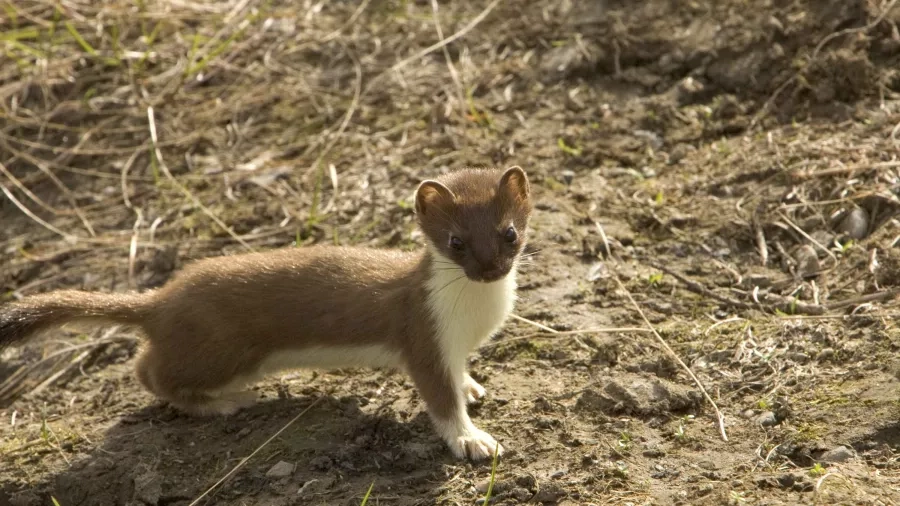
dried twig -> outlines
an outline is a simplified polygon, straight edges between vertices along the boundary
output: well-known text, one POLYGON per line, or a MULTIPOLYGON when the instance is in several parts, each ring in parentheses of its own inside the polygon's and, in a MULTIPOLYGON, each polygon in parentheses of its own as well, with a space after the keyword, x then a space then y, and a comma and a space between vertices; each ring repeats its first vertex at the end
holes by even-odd
POLYGON ((592 328, 564 331, 540 332, 487 343, 481 346, 481 348, 488 348, 503 345, 514 342, 533 339, 546 338, 553 338, 576 337, 580 335, 617 333, 638 333, 653 332, 649 329, 640 327, 613 327, 609 328, 592 328))
POLYGON ((849 28, 832 33, 823 38, 815 48, 811 56, 810 61, 815 60, 821 50, 827 43, 836 38, 844 35, 867 32, 882 22, 887 15, 894 7, 898 0, 892 0, 882 11, 876 19, 866 25, 859 27, 849 28))
POLYGON ((308 406, 289 421, 280 429, 259 446, 249 455, 245 457, 224 476, 191 502, 188 506, 194 506, 242 468, 247 462, 292 425, 300 418, 319 403, 325 396, 320 396, 308 406))
MULTIPOLYGON (((892 0, 890 4, 883 9, 880 15, 872 22, 862 27, 850 28, 829 34, 822 39, 817 45, 808 61, 810 64, 816 60, 821 49, 830 41, 840 36, 853 33, 862 32, 867 32, 879 24, 892 9, 899 0, 892 0)), ((753 130, 759 121, 775 101, 787 87, 796 82, 800 76, 799 70, 779 86, 776 89, 765 102, 752 119, 748 127, 748 131, 753 130)))
POLYGON ((440 41, 393 65, 389 70, 396 71, 436 50, 441 48, 464 36, 482 22, 500 2, 500 0, 493 0, 479 15, 474 18, 464 27, 449 37, 440 41))
POLYGON ((657 331, 645 314, 641 308, 636 302, 629 291, 619 279, 617 275, 613 277, 619 287, 624 293, 643 320, 647 327, 653 334, 660 344, 681 366, 693 380, 703 395, 710 404, 714 410, 717 418, 720 435, 724 441, 729 441, 725 429, 724 416, 713 399, 710 397, 702 383, 688 366, 668 344, 657 331))
POLYGON ((541 329, 547 332, 552 333, 558 333, 558 331, 549 327, 539 323, 511 313, 510 317, 519 321, 523 322, 541 329))
MULTIPOLYGON (((451 78, 456 86, 457 97, 461 111, 461 117, 465 117, 466 109, 466 103, 464 87, 456 70, 453 64, 452 59, 446 46, 441 47, 451 78)), ((439 40, 443 40, 444 38, 439 18, 439 8, 437 0, 431 0, 435 29, 439 40)))
POLYGON ((159 166, 165 175, 193 204, 199 208, 211 219, 224 230, 234 239, 251 252, 256 250, 239 236, 206 206, 172 175, 162 157, 162 154, 159 148, 153 106, 147 106, 147 115, 153 151, 159 166))

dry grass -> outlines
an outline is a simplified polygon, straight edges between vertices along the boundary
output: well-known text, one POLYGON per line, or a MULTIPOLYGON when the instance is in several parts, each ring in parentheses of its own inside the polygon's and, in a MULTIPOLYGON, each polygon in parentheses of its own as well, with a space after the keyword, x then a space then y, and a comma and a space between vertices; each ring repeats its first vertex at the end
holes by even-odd
MULTIPOLYGON (((72 244, 101 244, 126 252, 134 237, 140 258, 142 252, 190 242, 198 251, 220 250, 223 242, 255 248, 330 237, 339 242, 379 241, 384 232, 408 221, 408 214, 399 204, 408 196, 403 184, 383 196, 351 184, 367 173, 366 185, 389 177, 384 165, 408 174, 435 171, 450 160, 478 159, 458 151, 473 145, 459 145, 461 131, 483 128, 462 112, 482 109, 477 96, 485 93, 476 72, 499 63, 497 54, 475 65, 464 56, 456 66, 470 104, 452 83, 443 83, 442 50, 464 37, 478 44, 478 24, 501 14, 495 1, 470 18, 450 4, 435 14, 403 2, 280 6, 264 2, 140 2, 134 5, 108 2, 8 2, 0 26, 7 64, 0 70, 1 164, 7 198, 47 230, 45 235, 28 234, 28 251, 45 256, 59 250, 59 237, 72 244), (448 131, 435 136, 422 117, 445 124, 448 131), (384 224, 369 208, 392 208, 384 224), (444 40, 435 33, 435 20, 443 28, 444 40), (246 206, 251 200, 265 201, 265 206, 246 206), (339 179, 349 183, 342 188, 333 187, 339 179)), ((16 264, 25 241, 21 227, 3 237, 5 260, 16 264)))
MULTIPOLYGON (((810 467, 799 449, 805 441, 849 433, 820 423, 839 414, 860 427, 871 412, 884 419, 890 408, 885 396, 854 411, 854 375, 881 374, 894 350, 900 244, 897 55, 891 51, 898 2, 799 2, 774 9, 747 9, 734 3, 604 2, 613 12, 591 10, 593 2, 363 0, 358 2, 164 1, 150 2, 24 0, 0 3, 0 278, 12 298, 64 285, 107 290, 144 289, 161 283, 183 262, 196 257, 311 243, 361 244, 407 248, 419 246, 409 197, 418 180, 461 165, 517 163, 527 168, 542 199, 537 232, 541 250, 525 267, 531 298, 503 337, 485 347, 481 368, 501 367, 489 354, 512 349, 501 378, 535 412, 521 416, 508 404, 483 407, 484 422, 504 429, 508 418, 529 432, 521 455, 497 469, 498 485, 549 466, 570 469, 560 485, 598 503, 640 502, 679 489, 700 498, 696 483, 737 483, 717 504, 783 492, 758 489, 756 478, 810 467), (727 419, 728 441, 711 425, 578 415, 578 396, 612 378, 637 372, 687 386, 703 385, 709 405, 727 419), (666 459, 685 473, 674 480, 649 476, 659 462, 610 444, 623 423, 647 440, 676 441, 666 459), (767 411, 791 399, 796 413, 777 427, 762 429, 745 411, 767 411), (865 238, 852 240, 836 232, 844 215, 858 205, 868 213, 865 238), (694 472, 696 460, 735 457, 721 482, 694 472), (558 374, 569 390, 551 399, 540 380, 558 374), (751 77, 732 62, 761 53, 765 61, 751 77), (690 376, 667 376, 667 357, 675 356, 690 376), (574 445, 596 438, 613 450, 609 453, 574 445), (624 462, 633 474, 622 477, 612 466, 624 462), (846 69, 860 69, 855 81, 840 76, 846 69), (632 301, 647 318, 634 318, 632 301)), ((82 365, 105 361, 115 337, 73 345, 71 336, 34 354, 0 386, 4 404, 31 387, 80 375, 82 365)), ((236 456, 206 445, 199 453, 225 463, 201 478, 224 497, 234 478, 252 477, 268 452, 285 451, 267 433, 288 438, 293 420, 283 419, 236 456)), ((450 466, 443 485, 452 500, 472 499, 471 488, 488 470, 450 466)), ((29 474, 33 437, 8 453, 29 474)), ((896 455, 879 449, 867 463, 895 472, 896 455)), ((834 473, 813 480, 819 493, 844 488, 834 473)), ((336 381, 344 395, 358 395, 368 378, 336 381)), ((381 456, 393 439, 369 456, 389 471, 407 472, 381 456)), ((853 498, 865 495, 866 477, 849 473, 853 498)), ((355 490, 328 492, 357 499, 372 482, 367 475, 355 490)), ((379 479, 371 500, 384 497, 397 483, 379 479)), ((430 475, 410 485, 431 494, 436 479, 430 475)), ((880 477, 870 489, 888 496, 892 483, 880 477)), ((96 434, 101 455, 112 439, 96 434)), ((177 437, 191 428, 168 427, 177 437)))

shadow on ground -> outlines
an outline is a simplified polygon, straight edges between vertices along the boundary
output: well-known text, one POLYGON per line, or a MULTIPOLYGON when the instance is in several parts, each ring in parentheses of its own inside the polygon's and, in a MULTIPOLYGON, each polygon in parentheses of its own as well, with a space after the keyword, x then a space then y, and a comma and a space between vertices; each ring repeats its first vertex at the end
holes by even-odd
POLYGON ((430 482, 438 475, 444 459, 450 458, 438 438, 432 434, 427 415, 421 413, 404 423, 387 414, 365 414, 360 408, 360 397, 309 396, 264 401, 229 418, 195 418, 184 416, 163 405, 154 405, 120 417, 105 434, 102 445, 30 490, 0 489, 0 505, 52 505, 51 495, 63 506, 114 505, 170 505, 191 503, 305 409, 305 413, 198 504, 215 504, 244 497, 269 496, 274 503, 308 504, 330 504, 328 496, 351 494, 356 489, 361 500, 375 476, 397 484, 430 482))

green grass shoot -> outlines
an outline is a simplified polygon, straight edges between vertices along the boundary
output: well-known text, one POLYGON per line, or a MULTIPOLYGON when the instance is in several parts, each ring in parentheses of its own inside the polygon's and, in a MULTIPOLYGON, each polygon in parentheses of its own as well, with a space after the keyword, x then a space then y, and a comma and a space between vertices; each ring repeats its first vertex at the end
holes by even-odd
POLYGON ((370 485, 370 486, 360 505, 361 506, 365 506, 369 498, 375 482, 373 481, 370 485))
POLYGON ((559 137, 557 142, 559 149, 563 151, 563 152, 572 156, 581 156, 583 150, 579 147, 573 147, 568 145, 563 138, 559 137))
POLYGON ((498 461, 499 451, 499 443, 496 443, 495 449, 493 455, 490 479, 484 500, 484 506, 488 506, 496 478, 496 473, 498 461))

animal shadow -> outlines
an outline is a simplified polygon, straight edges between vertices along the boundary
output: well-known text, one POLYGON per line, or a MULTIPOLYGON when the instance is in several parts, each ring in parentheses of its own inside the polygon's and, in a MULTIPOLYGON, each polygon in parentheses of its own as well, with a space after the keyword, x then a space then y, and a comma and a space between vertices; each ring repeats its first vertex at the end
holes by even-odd
POLYGON ((189 417, 160 403, 122 416, 106 432, 102 444, 76 459, 65 469, 27 490, 0 490, 0 506, 45 506, 57 501, 60 506, 89 506, 189 505, 223 477, 227 477, 196 504, 358 504, 374 480, 373 494, 401 486, 409 500, 391 504, 421 504, 422 499, 434 495, 445 477, 441 467, 451 459, 445 445, 434 435, 426 415, 420 414, 402 422, 391 412, 380 409, 369 415, 360 408, 366 401, 354 396, 336 397, 314 395, 265 401, 227 417, 189 417))

